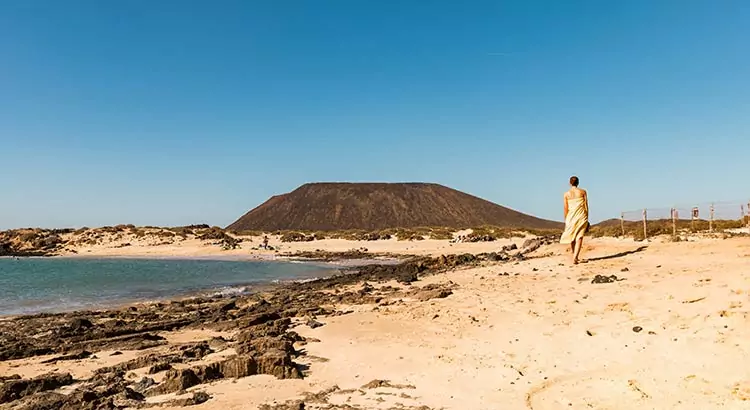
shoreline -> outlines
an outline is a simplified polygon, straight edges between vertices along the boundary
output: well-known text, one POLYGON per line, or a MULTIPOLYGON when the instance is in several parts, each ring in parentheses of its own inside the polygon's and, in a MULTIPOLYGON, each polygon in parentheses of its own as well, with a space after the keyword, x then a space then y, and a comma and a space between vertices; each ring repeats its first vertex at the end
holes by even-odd
POLYGON ((383 258, 378 257, 349 259, 345 258, 331 260, 327 259, 287 257, 266 258, 266 257, 243 258, 237 255, 228 255, 221 257, 215 255, 193 256, 137 256, 133 255, 93 256, 64 255, 47 257, 32 257, 36 259, 97 260, 131 260, 148 261, 152 260, 181 261, 249 262, 280 264, 302 264, 321 268, 320 273, 312 277, 302 277, 294 279, 272 279, 253 282, 244 282, 225 285, 210 286, 175 293, 156 298, 124 298, 113 301, 103 300, 99 302, 85 303, 79 306, 72 302, 72 306, 55 309, 30 310, 22 313, 0 314, 0 318, 14 318, 44 314, 62 314, 86 311, 103 311, 116 310, 133 306, 182 301, 193 298, 238 297, 246 296, 275 289, 291 283, 303 283, 342 274, 349 274, 357 271, 360 267, 370 265, 398 265, 407 259, 383 258))
MULTIPOLYGON (((205 410, 308 409, 375 409, 400 408, 405 410, 527 408, 546 410, 562 408, 605 408, 620 410, 636 408, 682 409, 688 401, 696 408, 745 408, 750 398, 750 380, 744 370, 750 363, 744 342, 750 335, 747 312, 750 277, 750 237, 675 242, 657 240, 647 243, 593 238, 584 242, 585 264, 570 266, 565 245, 547 243, 525 257, 483 253, 420 257, 397 265, 373 266, 312 281, 282 284, 247 296, 191 299, 98 312, 89 312, 0 320, 0 380, 16 374, 26 381, 38 377, 57 387, 48 373, 72 374, 76 382, 59 390, 67 393, 49 399, 79 409, 82 389, 93 392, 90 400, 114 400, 124 410, 159 404, 164 410, 177 410, 196 402, 205 410)), ((15 402, 22 408, 45 394, 36 392, 15 402)))

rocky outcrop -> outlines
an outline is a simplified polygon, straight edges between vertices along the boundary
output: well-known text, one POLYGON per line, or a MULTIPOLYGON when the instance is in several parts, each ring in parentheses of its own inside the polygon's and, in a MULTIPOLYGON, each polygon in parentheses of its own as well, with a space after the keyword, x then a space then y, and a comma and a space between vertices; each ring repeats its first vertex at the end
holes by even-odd
POLYGON ((36 393, 52 390, 56 389, 60 387, 72 384, 74 380, 71 375, 67 374, 50 374, 44 375, 31 379, 21 379, 4 381, 0 388, 0 404, 14 401, 36 393))

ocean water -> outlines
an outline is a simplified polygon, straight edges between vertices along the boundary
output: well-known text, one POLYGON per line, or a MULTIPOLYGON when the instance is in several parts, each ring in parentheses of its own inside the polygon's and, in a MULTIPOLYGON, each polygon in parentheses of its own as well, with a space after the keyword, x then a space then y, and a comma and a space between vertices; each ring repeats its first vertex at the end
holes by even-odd
POLYGON ((327 275, 332 271, 332 267, 318 264, 278 262, 174 259, 129 259, 121 258, 99 259, 69 258, 0 258, 0 316, 45 312, 54 312, 109 307, 131 302, 165 299, 192 294, 231 294, 251 292, 256 287, 280 281, 300 280, 327 275))

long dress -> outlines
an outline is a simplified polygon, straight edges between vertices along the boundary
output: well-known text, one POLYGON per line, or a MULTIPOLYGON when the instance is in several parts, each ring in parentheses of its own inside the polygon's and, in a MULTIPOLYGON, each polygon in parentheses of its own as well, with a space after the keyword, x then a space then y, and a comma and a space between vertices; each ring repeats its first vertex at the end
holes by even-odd
POLYGON ((577 198, 571 198, 567 199, 568 205, 568 212, 565 223, 565 229, 561 237, 560 242, 561 243, 569 244, 583 237, 588 226, 588 204, 585 197, 579 197, 577 198))

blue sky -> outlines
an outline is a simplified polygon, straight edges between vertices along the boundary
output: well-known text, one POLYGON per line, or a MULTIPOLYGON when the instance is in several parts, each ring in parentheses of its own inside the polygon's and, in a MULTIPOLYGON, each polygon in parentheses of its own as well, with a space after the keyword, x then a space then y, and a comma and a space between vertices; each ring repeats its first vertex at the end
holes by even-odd
POLYGON ((202 223, 225 225, 270 196, 312 181, 429 181, 443 184, 543 218, 562 219, 561 197, 570 174, 577 174, 590 193, 593 221, 618 216, 621 210, 716 200, 750 199, 750 52, 750 4, 743 1, 468 1, 198 1, 176 0, 109 2, 94 0, 13 0, 0 3, 0 190, 0 228, 31 226, 58 227, 125 223, 163 225, 202 223))

